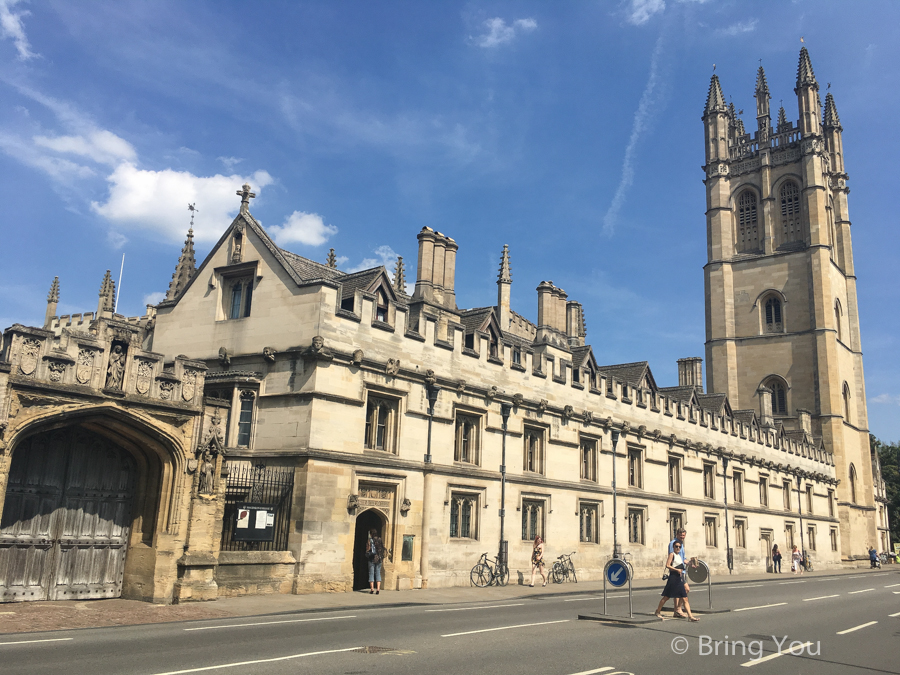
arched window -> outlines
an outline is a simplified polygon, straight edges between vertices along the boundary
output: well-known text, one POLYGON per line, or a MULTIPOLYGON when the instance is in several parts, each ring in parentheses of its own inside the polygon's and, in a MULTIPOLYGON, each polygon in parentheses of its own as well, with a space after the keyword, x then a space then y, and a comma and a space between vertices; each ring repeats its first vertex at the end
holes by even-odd
POLYGON ((787 415, 787 388, 782 380, 776 377, 772 377, 764 383, 764 386, 772 391, 771 404, 771 411, 773 415, 787 415))
POLYGON ((857 475, 856 470, 853 464, 851 464, 849 470, 849 477, 850 497, 852 503, 857 503, 857 475))
POLYGON ((746 252, 755 252, 760 249, 758 227, 757 202, 755 192, 747 190, 740 195, 738 203, 738 234, 737 249, 739 253, 746 252))
POLYGON ((850 401, 851 397, 850 388, 846 381, 844 382, 843 389, 843 402, 844 418, 846 422, 850 423, 850 401))
POLYGON ((765 333, 779 333, 784 332, 784 327, 782 313, 782 304, 780 298, 773 295, 767 299, 764 306, 765 312, 765 333))
POLYGON ((784 244, 803 240, 801 221, 800 196, 799 188, 794 181, 786 181, 780 191, 781 213, 781 221, 780 244, 784 244))
POLYGON ((836 299, 834 311, 835 315, 835 327, 838 340, 842 340, 842 310, 841 305, 839 299, 836 299))

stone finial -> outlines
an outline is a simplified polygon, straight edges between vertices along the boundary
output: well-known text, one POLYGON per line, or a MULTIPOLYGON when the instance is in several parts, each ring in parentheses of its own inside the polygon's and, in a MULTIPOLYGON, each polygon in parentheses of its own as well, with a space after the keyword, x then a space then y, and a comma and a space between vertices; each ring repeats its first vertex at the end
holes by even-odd
POLYGON ((714 74, 711 79, 708 96, 705 109, 706 114, 717 112, 727 112, 727 107, 719 80, 718 76, 714 74))
POLYGON ((512 283, 511 272, 511 268, 509 256, 509 250, 508 245, 504 244, 502 252, 498 278, 499 282, 504 283, 512 283))
POLYGON ((842 130, 839 117, 836 108, 832 94, 829 91, 826 95, 825 107, 823 117, 823 128, 831 128, 839 130, 842 130))
POLYGON ((250 199, 255 198, 256 194, 252 192, 249 184, 245 183, 242 187, 242 189, 237 191, 236 195, 242 198, 240 209, 240 213, 245 214, 249 214, 249 209, 250 199))
POLYGON ((393 286, 394 290, 400 293, 406 294, 406 288, 405 267, 402 256, 398 256, 394 272, 393 286))
POLYGON ((193 238, 194 238, 193 229, 189 228, 182 250, 165 297, 166 300, 174 300, 188 284, 196 271, 196 263, 193 238))
POLYGON ((788 123, 785 110, 782 105, 779 109, 777 120, 777 128, 779 131, 786 127, 788 123))
POLYGON ((102 281, 99 292, 98 315, 102 312, 107 311, 114 312, 115 300, 115 283, 112 279, 110 270, 107 270, 102 281))
POLYGON ((808 52, 805 46, 801 48, 799 60, 796 87, 798 89, 804 86, 811 86, 818 91, 818 84, 815 77, 808 52))
POLYGON ((337 269, 337 259, 334 248, 330 248, 326 261, 327 266, 332 269, 337 269))
POLYGON ((48 303, 57 303, 59 300, 59 285, 58 276, 55 276, 50 288, 47 299, 48 303))
POLYGON ((755 93, 755 97, 758 99, 762 97, 770 98, 770 95, 764 70, 760 64, 758 70, 755 93))

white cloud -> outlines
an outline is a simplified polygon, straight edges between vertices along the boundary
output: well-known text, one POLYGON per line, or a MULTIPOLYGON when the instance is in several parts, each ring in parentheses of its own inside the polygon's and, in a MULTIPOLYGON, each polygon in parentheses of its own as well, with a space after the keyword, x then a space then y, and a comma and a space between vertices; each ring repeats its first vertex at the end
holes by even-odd
POLYGON ((35 145, 16 136, 0 133, 0 150, 24 164, 43 171, 51 177, 61 183, 68 184, 74 180, 88 178, 96 175, 95 171, 89 167, 77 163, 70 160, 53 156, 35 147, 35 145))
POLYGON ((31 13, 27 11, 13 12, 12 8, 22 0, 0 0, 0 37, 12 39, 18 53, 18 59, 23 61, 39 56, 32 51, 25 32, 22 19, 31 13))
POLYGON ((469 41, 482 48, 493 48, 510 43, 520 34, 534 31, 537 27, 537 23, 533 18, 517 19, 508 25, 502 18, 496 17, 484 21, 483 25, 487 31, 480 36, 470 36, 469 41))
POLYGON ((899 405, 900 407, 900 395, 892 395, 885 393, 877 396, 871 399, 871 403, 899 405))
POLYGON ((220 156, 217 158, 229 171, 233 170, 234 166, 244 161, 242 158, 220 156))
POLYGON ((741 21, 726 27, 722 28, 716 30, 716 34, 720 36, 732 37, 741 34, 752 32, 756 29, 758 22, 757 18, 752 20, 741 21))
POLYGON ((115 166, 123 162, 132 162, 136 160, 136 152, 132 145, 118 136, 107 130, 94 130, 84 135, 74 136, 59 136, 55 137, 35 136, 33 140, 36 145, 63 154, 71 154, 88 158, 98 163, 115 166))
POLYGON ((332 236, 338 232, 337 227, 325 224, 323 218, 318 214, 295 211, 286 218, 284 224, 280 226, 273 226, 267 229, 280 246, 292 243, 299 243, 311 246, 318 246, 324 243, 332 236))
POLYGON ((164 292, 154 292, 143 296, 143 305, 155 305, 161 302, 165 299, 166 293, 164 292))
POLYGON ((634 25, 643 25, 654 15, 664 10, 666 6, 664 0, 631 0, 626 11, 626 18, 628 22, 634 25))
POLYGON ((369 269, 382 265, 392 272, 393 266, 396 262, 398 255, 389 245, 382 245, 373 250, 375 257, 364 258, 359 264, 348 270, 350 272, 354 272, 362 270, 369 269))
POLYGON ((211 241, 220 235, 224 224, 229 221, 240 205, 235 193, 247 181, 258 194, 266 186, 274 181, 266 171, 258 171, 248 177, 233 175, 196 176, 188 172, 166 169, 158 171, 139 169, 131 163, 122 163, 106 178, 110 184, 108 200, 104 203, 91 202, 92 210, 107 219, 111 224, 125 228, 155 231, 171 241, 178 241, 182 239, 188 223, 187 208, 188 203, 196 203, 199 215, 195 219, 194 230, 198 241, 211 241))
POLYGON ((620 181, 610 206, 604 217, 603 232, 608 235, 612 234, 617 220, 619 212, 624 204, 627 191, 632 185, 634 177, 634 155, 639 141, 650 119, 652 112, 652 106, 655 102, 654 95, 658 81, 658 67, 659 59, 662 49, 662 36, 657 41, 655 49, 651 59, 650 71, 646 85, 633 119, 632 132, 625 153, 620 181))

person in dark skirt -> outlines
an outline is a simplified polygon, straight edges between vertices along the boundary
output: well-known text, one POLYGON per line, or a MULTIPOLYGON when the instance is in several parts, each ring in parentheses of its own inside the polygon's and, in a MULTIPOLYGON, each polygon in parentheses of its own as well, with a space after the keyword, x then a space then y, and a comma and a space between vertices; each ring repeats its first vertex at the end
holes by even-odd
POLYGON ((683 608, 688 619, 693 622, 700 620, 692 614, 685 589, 684 575, 686 567, 682 551, 682 544, 676 541, 673 545, 673 550, 668 556, 665 567, 669 575, 662 593, 662 598, 655 613, 657 617, 662 618, 661 610, 669 598, 682 598, 683 608))

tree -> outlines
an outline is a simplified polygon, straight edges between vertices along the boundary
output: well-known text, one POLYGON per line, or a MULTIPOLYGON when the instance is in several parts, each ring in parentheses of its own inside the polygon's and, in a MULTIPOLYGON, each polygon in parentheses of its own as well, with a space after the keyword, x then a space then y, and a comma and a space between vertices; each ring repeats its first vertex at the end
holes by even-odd
POLYGON ((870 444, 873 454, 877 453, 881 468, 881 475, 884 482, 887 501, 887 507, 891 538, 891 542, 900 542, 900 441, 886 444, 870 434, 870 444))

